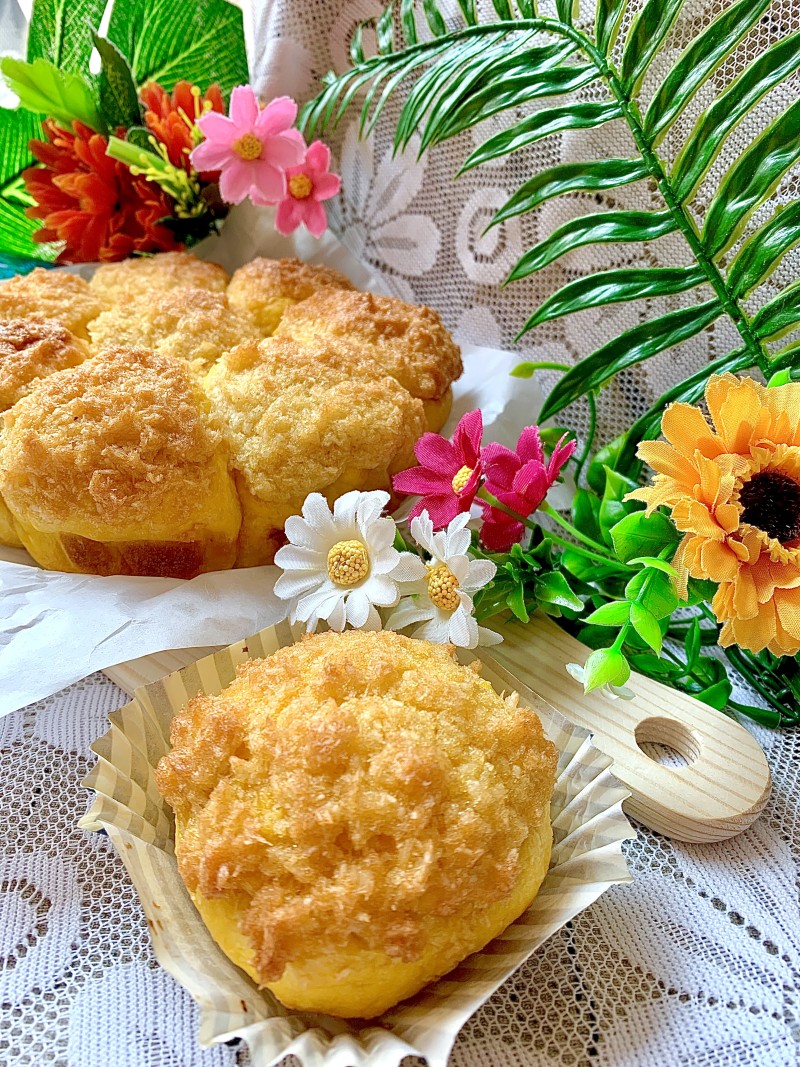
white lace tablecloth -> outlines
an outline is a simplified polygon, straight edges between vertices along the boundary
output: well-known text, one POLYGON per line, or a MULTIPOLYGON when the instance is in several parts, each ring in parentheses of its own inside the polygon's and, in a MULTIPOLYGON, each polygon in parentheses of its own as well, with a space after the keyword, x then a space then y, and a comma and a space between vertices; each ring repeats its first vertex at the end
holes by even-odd
MULTIPOLYGON (((757 731, 772 766, 776 789, 766 812, 747 833, 717 846, 672 843, 641 829, 626 851, 636 881, 614 888, 553 938, 465 1027, 453 1052, 452 1067, 794 1067, 800 1057, 800 926, 798 908, 800 846, 800 733, 757 731)), ((195 1041, 197 1013, 191 1000, 154 961, 144 918, 121 862, 106 838, 75 829, 89 796, 79 785, 93 758, 88 745, 107 728, 106 714, 126 701, 123 693, 98 674, 55 696, 0 721, 0 1063, 5 1067, 220 1067, 247 1062, 246 1051, 231 1046, 202 1051, 195 1041)))
MULTIPOLYGON (((626 849, 635 883, 613 889, 550 941, 465 1027, 453 1053, 452 1067, 790 1067, 800 1061, 800 733, 759 731, 776 785, 767 811, 747 833, 718 846, 693 846, 670 842, 642 829, 626 849)), ((220 1067, 248 1061, 242 1048, 198 1049, 195 1006, 154 961, 141 911, 121 863, 105 838, 75 829, 88 797, 79 784, 91 763, 90 743, 106 729, 106 713, 124 703, 124 695, 102 676, 94 676, 45 701, 0 721, 0 1066, 5 1067, 220 1067)), ((571 215, 594 209, 592 196, 545 204, 533 218, 512 221, 480 237, 491 213, 533 168, 594 155, 624 155, 628 146, 624 129, 550 138, 523 157, 451 180, 466 147, 456 142, 417 162, 414 150, 398 160, 390 159, 390 122, 380 125, 374 142, 357 142, 355 114, 348 115, 334 139, 345 191, 333 224, 353 252, 384 276, 397 295, 429 302, 473 341, 511 348, 514 334, 538 301, 575 274, 620 264, 674 265, 686 259, 678 237, 614 252, 603 245, 566 258, 526 282, 501 291, 496 287, 525 247, 571 215)), ((378 0, 279 0, 259 4, 248 16, 256 83, 266 96, 287 93, 307 99, 325 70, 346 66, 347 42, 356 22, 379 11, 378 0)), ((675 352, 620 376, 602 398, 602 431, 606 438, 623 429, 664 388, 734 341, 723 323, 675 352)), ((568 364, 655 310, 647 301, 557 321, 525 339, 521 351, 568 364)), ((800 28, 798 0, 775 0, 769 13, 704 94, 704 104, 773 38, 800 28)), ((729 0, 690 0, 670 39, 669 60, 697 27, 728 5, 729 0)), ((770 95, 743 129, 759 128, 799 91, 798 82, 770 95)), ((632 185, 603 198, 618 207, 648 206, 651 192, 632 185)), ((797 195, 798 172, 782 181, 775 198, 797 195)), ((800 253, 786 258, 779 276, 798 271, 800 253)), ((10 30, 12 0, 0 0, 4 30, 10 30)), ((566 420, 580 428, 584 414, 576 406, 566 420)), ((714 175, 729 161, 723 152, 714 175)))

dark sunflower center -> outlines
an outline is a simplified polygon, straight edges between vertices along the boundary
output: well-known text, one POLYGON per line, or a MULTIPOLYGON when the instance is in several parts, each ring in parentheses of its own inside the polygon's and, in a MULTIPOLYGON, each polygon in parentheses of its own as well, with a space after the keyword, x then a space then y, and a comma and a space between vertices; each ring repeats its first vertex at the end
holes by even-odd
POLYGON ((755 474, 742 488, 739 499, 743 509, 741 521, 756 527, 784 544, 800 538, 800 484, 787 475, 778 471, 768 470, 755 474))

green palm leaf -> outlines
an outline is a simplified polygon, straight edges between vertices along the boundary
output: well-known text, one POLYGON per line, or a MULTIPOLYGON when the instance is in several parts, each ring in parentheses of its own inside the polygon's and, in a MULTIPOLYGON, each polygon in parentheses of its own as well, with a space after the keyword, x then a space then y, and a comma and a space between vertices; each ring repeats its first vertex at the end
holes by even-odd
POLYGON ((649 268, 641 269, 629 268, 606 271, 580 278, 567 284, 546 300, 526 323, 519 336, 538 325, 584 309, 652 297, 675 294, 695 288, 707 280, 703 271, 698 267, 678 268, 649 268))
POLYGON ((715 299, 687 309, 682 309, 643 323, 625 332, 582 360, 563 377, 548 396, 541 412, 541 419, 545 420, 591 391, 596 391, 608 382, 614 375, 688 339, 700 332, 720 317, 724 310, 721 302, 715 299))
MULTIPOLYGON (((578 192, 606 190, 648 178, 662 202, 649 211, 604 210, 567 221, 523 253, 507 279, 510 283, 540 270, 567 253, 594 243, 635 244, 680 232, 693 262, 680 268, 620 268, 569 281, 529 316, 521 333, 586 308, 670 295, 708 285, 712 299, 650 319, 603 346, 570 369, 549 396, 542 415, 553 416, 569 404, 604 387, 615 374, 689 339, 726 314, 741 336, 741 347, 702 370, 667 396, 695 396, 711 369, 770 369, 800 355, 792 346, 772 361, 764 344, 798 325, 800 294, 796 285, 779 294, 753 318, 741 302, 770 275, 787 251, 800 241, 800 201, 786 204, 745 240, 725 272, 720 260, 800 157, 800 101, 794 102, 740 153, 711 196, 701 233, 690 201, 734 130, 764 96, 800 68, 800 33, 790 34, 760 53, 696 120, 671 166, 659 155, 659 143, 668 131, 680 136, 678 119, 769 8, 771 0, 735 0, 689 42, 645 106, 638 92, 682 11, 683 0, 645 0, 627 29, 620 53, 618 37, 626 21, 627 0, 597 0, 592 31, 575 22, 574 0, 556 0, 556 17, 541 16, 533 0, 493 0, 495 21, 477 22, 473 0, 459 0, 463 24, 446 23, 436 0, 400 0, 401 38, 391 39, 391 12, 378 21, 380 54, 366 59, 358 48, 353 71, 327 77, 325 89, 304 113, 309 133, 338 119, 365 85, 369 88, 362 109, 362 128, 368 128, 389 98, 408 79, 417 78, 401 105, 394 145, 401 150, 416 133, 424 150, 495 115, 505 114, 512 120, 468 155, 459 174, 489 162, 505 159, 560 131, 598 128, 615 119, 627 123, 637 150, 629 159, 598 159, 560 164, 528 176, 496 213, 488 228, 533 211, 549 199, 578 192), (563 95, 601 82, 608 95, 563 102, 563 95), (562 101, 526 114, 539 97, 560 97, 562 101), (423 17, 435 38, 420 41, 417 30, 423 17)), ((635 426, 636 434, 653 428, 656 410, 635 426)))

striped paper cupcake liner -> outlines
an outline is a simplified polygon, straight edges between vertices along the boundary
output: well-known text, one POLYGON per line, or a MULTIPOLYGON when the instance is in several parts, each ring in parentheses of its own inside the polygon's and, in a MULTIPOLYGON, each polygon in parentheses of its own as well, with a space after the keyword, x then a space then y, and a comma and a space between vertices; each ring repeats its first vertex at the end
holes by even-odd
POLYGON ((586 731, 572 724, 516 680, 484 666, 482 673, 500 692, 513 684, 527 705, 536 709, 559 754, 557 779, 551 805, 554 838, 550 869, 532 906, 500 936, 445 976, 376 1020, 362 1024, 287 1010, 267 991, 262 991, 224 955, 207 931, 179 876, 175 857, 173 814, 155 786, 155 766, 169 748, 170 723, 175 713, 197 692, 218 693, 234 678, 237 665, 248 658, 267 656, 294 639, 288 623, 281 623, 138 690, 130 703, 110 716, 111 729, 92 746, 99 760, 83 783, 97 795, 79 825, 88 830, 105 829, 121 857, 140 896, 156 957, 162 966, 191 994, 200 1007, 199 1041, 204 1047, 239 1037, 247 1042, 254 1067, 268 1067, 293 1054, 304 1067, 395 1067, 406 1055, 422 1056, 431 1067, 444 1067, 461 1026, 548 937, 597 899, 608 886, 631 880, 621 845, 633 832, 620 807, 629 794, 610 773, 610 760, 593 747, 586 731))

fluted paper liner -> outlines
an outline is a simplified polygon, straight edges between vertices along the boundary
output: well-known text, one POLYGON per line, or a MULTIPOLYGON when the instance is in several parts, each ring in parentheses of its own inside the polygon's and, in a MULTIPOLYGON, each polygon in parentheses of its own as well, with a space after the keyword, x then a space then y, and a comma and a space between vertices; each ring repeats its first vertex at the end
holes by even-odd
POLYGON ((620 807, 628 792, 610 774, 610 760, 593 747, 586 731, 572 724, 519 683, 484 666, 482 673, 500 692, 513 684, 526 704, 536 709, 559 754, 557 779, 551 805, 554 839, 550 869, 532 906, 485 949, 468 957, 455 970, 376 1020, 361 1024, 288 1010, 228 960, 207 931, 179 876, 175 857, 173 814, 155 786, 154 771, 160 757, 168 751, 172 716, 197 692, 219 693, 235 676, 236 665, 248 658, 266 656, 294 639, 288 623, 281 623, 138 690, 133 701, 110 716, 112 728, 92 746, 99 760, 83 784, 97 792, 93 804, 78 825, 87 830, 105 829, 120 854, 142 901, 156 957, 164 968, 190 993, 200 1007, 200 1042, 204 1047, 239 1037, 247 1042, 254 1067, 268 1067, 291 1054, 305 1067, 395 1067, 407 1055, 423 1056, 431 1067, 444 1067, 461 1026, 550 935, 597 899, 609 885, 632 880, 620 847, 632 830, 620 807))

